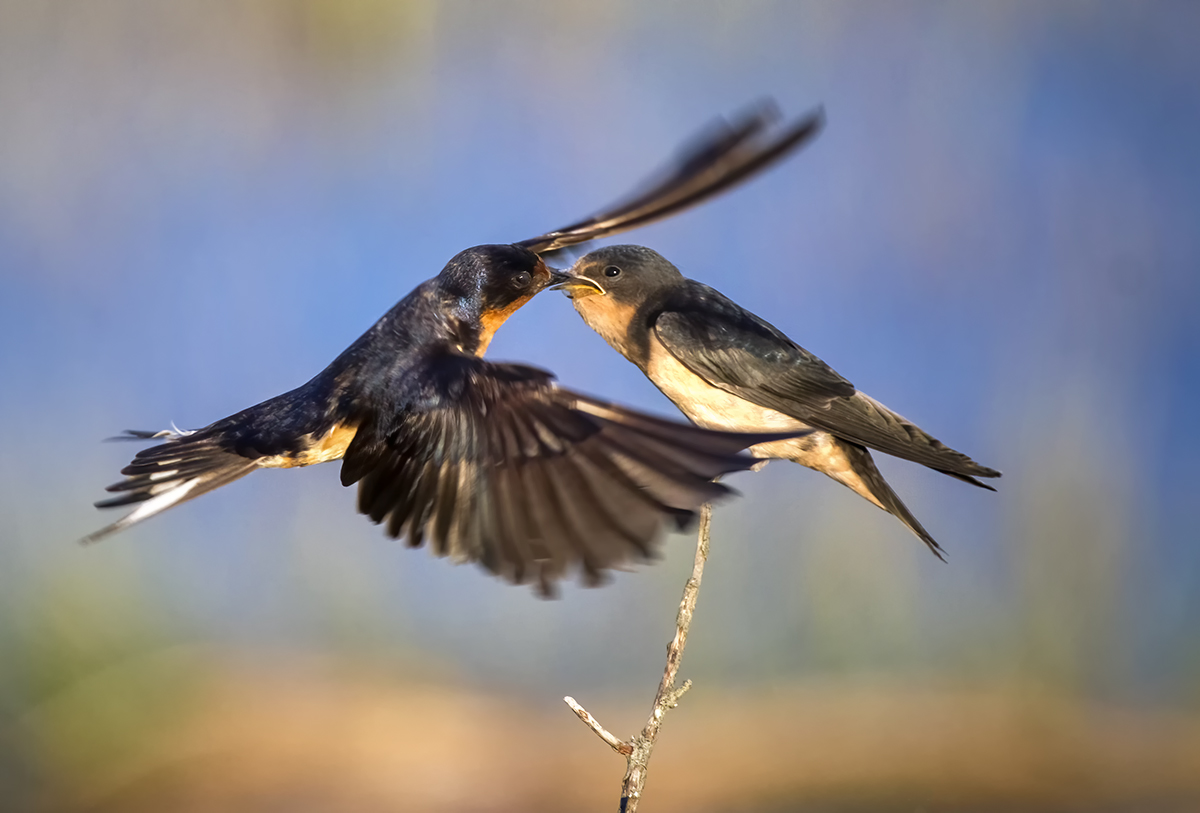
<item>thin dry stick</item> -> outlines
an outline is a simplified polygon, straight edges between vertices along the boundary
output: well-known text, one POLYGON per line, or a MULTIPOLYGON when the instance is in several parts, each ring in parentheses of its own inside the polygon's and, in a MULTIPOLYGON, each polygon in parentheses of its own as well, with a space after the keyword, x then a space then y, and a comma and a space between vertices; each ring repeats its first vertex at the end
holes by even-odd
POLYGON ((676 690, 675 682, 695 607, 704 567, 708 555, 712 505, 706 504, 701 509, 697 546, 692 573, 685 586, 677 615, 676 634, 667 648, 667 661, 650 716, 644 728, 628 742, 623 742, 604 729, 599 722, 571 697, 564 697, 565 701, 579 718, 615 751, 627 758, 627 767, 623 783, 620 807, 621 813, 632 813, 636 810, 645 782, 648 762, 666 710, 676 706, 679 699, 691 686, 690 679, 676 690))

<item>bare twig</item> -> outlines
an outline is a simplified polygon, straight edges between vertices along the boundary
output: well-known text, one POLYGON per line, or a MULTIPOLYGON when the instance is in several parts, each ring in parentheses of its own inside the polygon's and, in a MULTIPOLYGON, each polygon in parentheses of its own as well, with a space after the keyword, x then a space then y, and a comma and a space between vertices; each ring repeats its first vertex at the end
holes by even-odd
POLYGON ((706 504, 701 509, 697 546, 692 573, 685 586, 677 615, 675 636, 667 648, 667 661, 650 716, 641 732, 633 736, 629 742, 622 742, 606 730, 571 697, 563 698, 580 719, 613 749, 627 758, 627 767, 622 786, 620 813, 635 813, 645 782, 648 762, 666 711, 676 706, 680 697, 691 687, 691 680, 686 681, 678 689, 674 686, 695 607, 704 567, 708 555, 712 505, 706 504))
POLYGON ((627 756, 631 754, 633 750, 632 746, 619 740, 600 725, 597 720, 571 697, 567 695, 564 700, 581 720, 587 725, 605 742, 614 750, 623 755, 627 756))

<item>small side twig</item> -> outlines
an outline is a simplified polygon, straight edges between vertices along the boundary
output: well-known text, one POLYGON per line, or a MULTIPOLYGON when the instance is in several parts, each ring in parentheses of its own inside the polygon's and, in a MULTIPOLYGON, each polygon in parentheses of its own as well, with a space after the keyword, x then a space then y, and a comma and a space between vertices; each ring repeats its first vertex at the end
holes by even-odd
POLYGON ((625 756, 629 756, 633 751, 632 746, 621 741, 601 726, 597 720, 571 697, 567 695, 564 700, 580 719, 590 728, 606 743, 615 751, 625 756))
POLYGON ((668 646, 666 665, 649 718, 644 728, 626 743, 618 739, 601 726, 599 722, 570 696, 563 699, 578 717, 615 751, 627 757, 627 766, 622 788, 620 813, 635 813, 646 779, 647 765, 666 711, 676 706, 680 698, 691 686, 690 679, 676 689, 675 682, 695 608, 704 567, 709 551, 709 539, 711 520, 711 505, 705 504, 701 510, 696 551, 692 573, 685 586, 677 615, 675 636, 668 646))

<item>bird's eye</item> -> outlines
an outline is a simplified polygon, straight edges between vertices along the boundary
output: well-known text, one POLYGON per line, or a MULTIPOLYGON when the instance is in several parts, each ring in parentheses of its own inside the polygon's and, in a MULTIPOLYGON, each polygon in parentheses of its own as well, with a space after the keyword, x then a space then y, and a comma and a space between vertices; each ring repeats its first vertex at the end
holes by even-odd
POLYGON ((522 271, 511 277, 511 284, 517 288, 526 288, 531 282, 532 278, 529 272, 522 271))
POLYGON ((603 272, 606 277, 613 278, 618 276, 622 273, 622 269, 616 266, 610 266, 606 267, 603 272))

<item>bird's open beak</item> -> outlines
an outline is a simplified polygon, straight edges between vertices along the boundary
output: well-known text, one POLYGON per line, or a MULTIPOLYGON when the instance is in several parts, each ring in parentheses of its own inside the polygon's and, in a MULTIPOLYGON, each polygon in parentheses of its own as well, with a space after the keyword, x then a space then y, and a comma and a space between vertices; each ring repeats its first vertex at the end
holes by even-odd
POLYGON ((555 270, 551 270, 550 290, 563 290, 571 298, 583 297, 605 293, 604 289, 596 282, 590 278, 566 272, 555 270))

